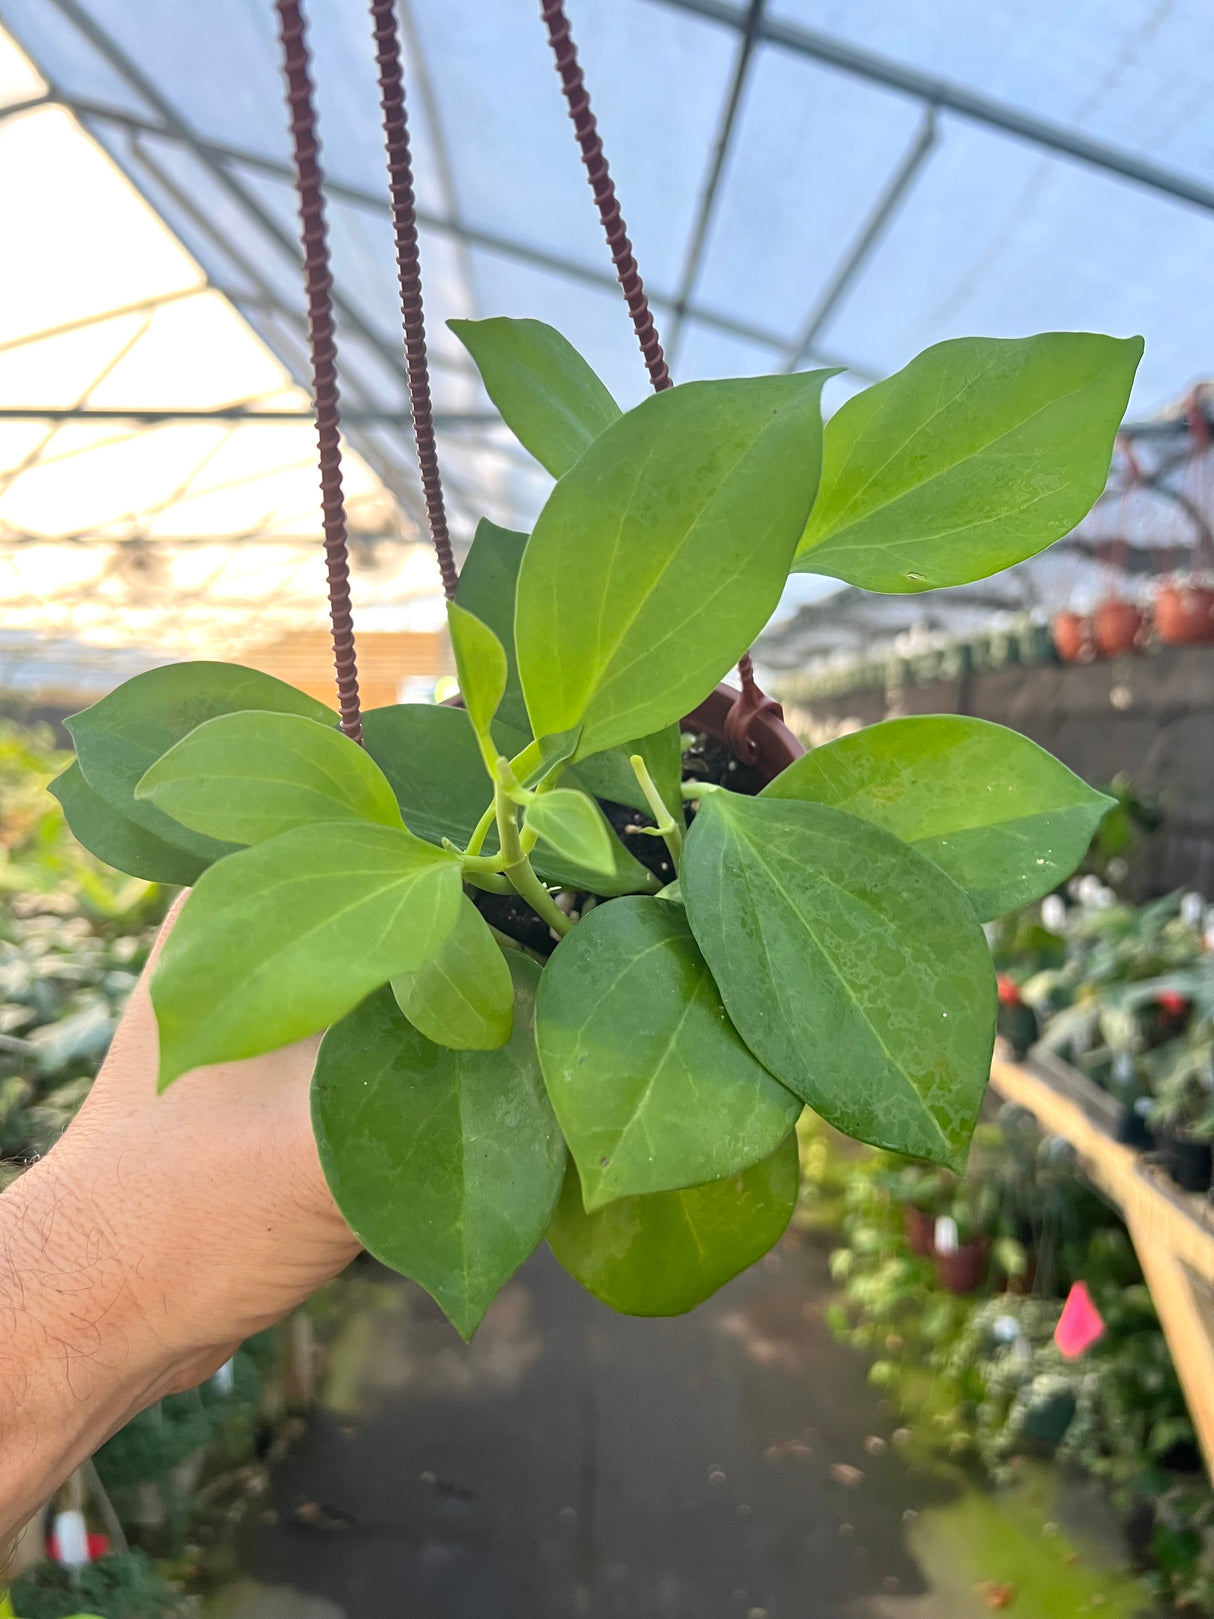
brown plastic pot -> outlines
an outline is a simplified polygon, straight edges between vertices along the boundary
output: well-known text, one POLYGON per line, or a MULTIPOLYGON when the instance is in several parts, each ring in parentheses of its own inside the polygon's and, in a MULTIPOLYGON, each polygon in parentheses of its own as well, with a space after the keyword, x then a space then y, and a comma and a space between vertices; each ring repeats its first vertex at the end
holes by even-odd
POLYGON ((987 1239, 981 1237, 960 1246, 953 1252, 948 1254, 935 1253, 934 1260, 938 1280, 941 1286, 955 1295, 966 1295, 974 1292, 981 1285, 986 1272, 989 1250, 987 1239))
POLYGON ((1158 587, 1155 600, 1155 622, 1161 641, 1173 645, 1201 643, 1214 640, 1214 590, 1202 585, 1166 583, 1158 587))
POLYGON ((908 1245, 913 1253, 926 1257, 932 1255, 934 1248, 934 1233, 935 1221, 934 1216, 910 1205, 905 1205, 903 1211, 904 1231, 908 1245))
POLYGON ((1054 645, 1060 658, 1066 663, 1080 662, 1089 651, 1088 623, 1080 614, 1070 611, 1063 611, 1054 615, 1051 625, 1051 633, 1054 645))
POLYGON ((1130 653, 1140 646, 1143 638, 1145 623, 1144 613, 1133 604, 1116 598, 1112 598, 1103 602, 1096 608, 1093 619, 1094 640, 1101 656, 1110 658, 1130 653))
MULTIPOLYGON (((740 762, 752 764, 768 783, 796 759, 803 755, 805 749, 784 722, 779 705, 772 703, 770 707, 755 714, 751 721, 750 736, 754 745, 753 757, 740 762)), ((737 688, 721 683, 683 722, 686 729, 703 733, 726 746, 730 745, 726 730, 726 719, 738 695, 737 688)))

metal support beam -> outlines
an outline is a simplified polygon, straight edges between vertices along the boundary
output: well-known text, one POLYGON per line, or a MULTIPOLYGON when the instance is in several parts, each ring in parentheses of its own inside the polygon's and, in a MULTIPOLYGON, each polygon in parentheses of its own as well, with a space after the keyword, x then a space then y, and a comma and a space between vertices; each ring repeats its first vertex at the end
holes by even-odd
MULTIPOLYGON (((1202 183, 1116 147, 1097 141, 947 81, 849 44, 831 35, 786 21, 767 18, 758 29, 761 40, 945 110, 967 120, 1048 150, 1214 213, 1214 190, 1202 183)), ((653 0, 659 3, 741 31, 746 26, 746 7, 723 0, 653 0)))
POLYGON ((743 34, 739 45, 733 80, 721 120, 708 177, 701 196, 697 216, 674 303, 673 319, 669 325, 666 355, 669 365, 673 369, 682 335, 690 299, 695 287, 742 96, 748 76, 766 0, 750 0, 743 34))
POLYGON ((814 350, 819 335, 850 289, 882 237, 927 159, 937 137, 935 110, 929 106, 916 137, 894 174, 852 248, 839 267, 807 321, 796 343, 790 347, 782 367, 785 372, 795 371, 814 350))
MULTIPOLYGON (((52 407, 7 407, 0 407, 0 421, 95 422, 137 422, 144 425, 173 423, 262 424, 313 424, 316 416, 312 410, 260 409, 249 406, 150 409, 138 408, 52 407)), ((494 412, 434 412, 436 426, 446 429, 501 427, 501 418, 494 412)), ((410 427, 412 418, 408 411, 364 410, 343 410, 343 424, 410 427)))
MULTIPOLYGON (((520 241, 443 217, 419 208, 416 213, 420 227, 482 250, 570 280, 618 294, 618 283, 613 274, 520 241)), ((88 128, 94 123, 125 129, 135 134, 174 141, 221 164, 239 165, 291 185, 291 171, 284 165, 259 153, 191 136, 187 138, 151 120, 80 97, 60 95, 54 99, 77 115, 88 128)), ((685 318, 719 332, 783 352, 788 336, 689 302, 685 318)), ((326 192, 335 198, 374 213, 387 214, 387 196, 326 178, 326 192)), ((876 381, 878 375, 839 356, 817 352, 814 357, 824 364, 841 364, 865 381, 876 381)), ((662 291, 650 291, 650 302, 670 310, 676 296, 662 291)))

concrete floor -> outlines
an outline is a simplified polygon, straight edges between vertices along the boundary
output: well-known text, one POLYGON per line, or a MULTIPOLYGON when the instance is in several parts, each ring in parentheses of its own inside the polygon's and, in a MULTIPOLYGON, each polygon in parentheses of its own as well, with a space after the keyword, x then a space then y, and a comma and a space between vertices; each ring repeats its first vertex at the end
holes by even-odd
MULTIPOLYGON (((821 1316, 830 1290, 824 1241, 790 1234, 778 1251, 689 1316, 661 1322, 619 1317, 582 1292, 543 1249, 500 1295, 472 1345, 465 1347, 422 1291, 376 1270, 366 1273, 366 1308, 353 1312, 333 1355, 327 1401, 275 1477, 272 1507, 243 1548, 250 1582, 217 1612, 243 1619, 965 1619, 990 1611, 980 1580, 1015 1534, 997 1501, 967 1493, 986 1521, 988 1549, 975 1569, 964 1562, 974 1529, 955 1534, 966 1493, 911 1470, 894 1439, 895 1422, 866 1381, 864 1359, 833 1339, 821 1316)), ((1032 1603, 1040 1613, 1086 1614, 1093 1575, 1075 1567, 1079 1556, 1052 1539, 1053 1574, 1074 1596, 1032 1603)), ((1108 1601, 1103 1571, 1095 1577, 1105 1618, 1139 1608, 1108 1601)), ((1037 1562, 1038 1509, 1018 1538, 1037 1562)))

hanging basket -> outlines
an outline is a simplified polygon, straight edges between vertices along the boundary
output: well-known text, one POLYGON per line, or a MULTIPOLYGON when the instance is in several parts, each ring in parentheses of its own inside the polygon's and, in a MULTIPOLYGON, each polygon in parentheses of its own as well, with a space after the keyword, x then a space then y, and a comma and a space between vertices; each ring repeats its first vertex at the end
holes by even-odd
POLYGON ((1161 641, 1169 645, 1183 645, 1214 641, 1214 589, 1194 582, 1171 581, 1160 584, 1156 593, 1154 615, 1155 625, 1161 641))
POLYGON ((1146 618, 1142 610, 1132 603, 1116 597, 1107 599, 1097 607, 1093 616, 1093 636, 1098 654, 1105 658, 1124 656, 1140 649, 1145 639, 1146 618))
POLYGON ((1072 611, 1063 611, 1054 615, 1051 625, 1052 640, 1059 657, 1065 664, 1091 660, 1093 653, 1089 622, 1081 615, 1072 611))

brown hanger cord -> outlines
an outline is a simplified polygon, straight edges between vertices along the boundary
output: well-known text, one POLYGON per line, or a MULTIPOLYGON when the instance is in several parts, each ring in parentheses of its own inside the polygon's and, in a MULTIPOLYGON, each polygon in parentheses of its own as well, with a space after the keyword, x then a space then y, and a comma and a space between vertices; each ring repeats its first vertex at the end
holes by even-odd
POLYGON ((331 294, 332 287, 315 111, 305 25, 298 0, 275 0, 279 21, 284 73, 287 81, 306 288, 330 614, 341 725, 346 735, 361 744, 363 740, 350 594, 348 548, 342 484, 335 330, 331 294))
POLYGON ((659 392, 673 385, 624 222, 610 173, 562 0, 541 0, 541 9, 562 87, 613 261, 653 387, 659 392))
POLYGON ((401 46, 394 0, 372 0, 371 6, 387 158, 405 348, 414 436, 431 538, 438 562, 446 598, 454 598, 458 577, 447 524, 437 453, 429 382, 415 202, 403 78, 401 46))
MULTIPOLYGON (((618 202, 562 0, 541 0, 541 10, 569 111, 611 253, 653 387, 658 392, 673 386, 618 202)), ((782 716, 781 705, 758 688, 749 651, 744 653, 737 666, 742 687, 724 722, 729 743, 740 759, 751 762, 758 753, 752 732, 755 719, 764 712, 782 716)))

